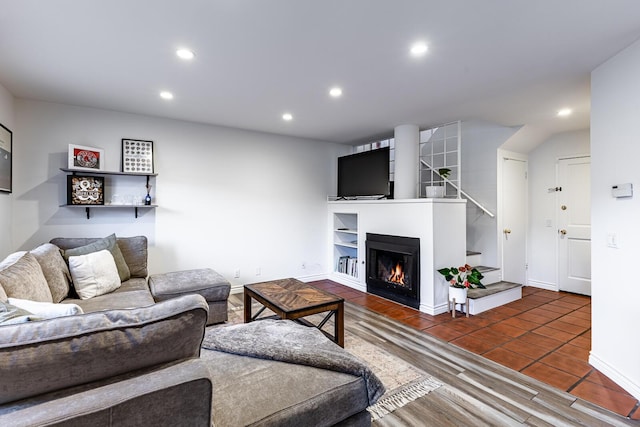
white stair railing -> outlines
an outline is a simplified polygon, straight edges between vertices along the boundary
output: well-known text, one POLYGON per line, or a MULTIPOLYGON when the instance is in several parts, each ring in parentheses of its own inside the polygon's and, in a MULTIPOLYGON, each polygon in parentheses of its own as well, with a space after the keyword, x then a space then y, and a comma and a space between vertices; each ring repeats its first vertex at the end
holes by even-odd
POLYGON ((492 218, 496 216, 463 190, 461 189, 455 184, 439 173, 439 171, 434 168, 421 158, 420 162, 427 167, 433 171, 443 179, 445 183, 447 183, 452 186, 463 195, 464 195, 466 199, 470 201, 485 213, 492 218))

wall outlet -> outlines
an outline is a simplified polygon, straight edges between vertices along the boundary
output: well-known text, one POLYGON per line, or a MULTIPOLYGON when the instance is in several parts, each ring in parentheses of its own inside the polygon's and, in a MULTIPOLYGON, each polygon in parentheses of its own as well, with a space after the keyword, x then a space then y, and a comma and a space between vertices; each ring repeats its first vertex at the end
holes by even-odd
POLYGON ((306 269, 306 262, 303 261, 301 264, 301 268, 304 269, 306 269))
POLYGON ((260 276, 261 274, 261 267, 257 267, 256 270, 255 274, 257 275, 255 276, 260 276))
POLYGON ((234 274, 234 278, 240 278, 240 269, 236 269, 234 274))

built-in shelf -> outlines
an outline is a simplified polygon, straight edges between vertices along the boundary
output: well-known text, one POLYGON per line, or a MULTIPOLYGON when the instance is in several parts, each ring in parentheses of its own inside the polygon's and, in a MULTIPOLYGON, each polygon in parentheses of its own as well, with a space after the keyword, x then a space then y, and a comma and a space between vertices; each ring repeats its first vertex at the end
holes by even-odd
MULTIPOLYGON (((121 209, 123 208, 134 209, 135 218, 138 218, 139 213, 139 209, 154 209, 159 206, 155 204, 148 205, 142 204, 138 205, 126 204, 82 205, 63 204, 59 207, 80 208, 85 208, 87 220, 91 218, 90 211, 92 209, 121 209)), ((68 168, 60 168, 61 171, 75 175, 84 175, 86 174, 100 176, 133 176, 146 177, 146 186, 148 187, 150 182, 150 178, 159 175, 156 173, 136 173, 112 171, 100 171, 84 170, 68 168)))
POLYGON ((359 250, 358 245, 358 215, 355 213, 333 213, 333 220, 334 229, 333 238, 333 249, 334 273, 340 274, 352 278, 358 279, 358 254, 359 250))

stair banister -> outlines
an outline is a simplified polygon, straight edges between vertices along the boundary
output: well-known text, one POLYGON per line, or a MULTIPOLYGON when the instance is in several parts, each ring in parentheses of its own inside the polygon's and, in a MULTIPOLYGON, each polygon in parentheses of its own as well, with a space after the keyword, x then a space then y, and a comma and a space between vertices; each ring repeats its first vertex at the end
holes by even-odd
POLYGON ((452 186, 480 209, 492 218, 496 216, 474 199, 462 189, 458 188, 458 186, 446 178, 440 175, 439 171, 435 169, 425 161, 421 158, 420 162, 440 176, 444 181, 452 186))

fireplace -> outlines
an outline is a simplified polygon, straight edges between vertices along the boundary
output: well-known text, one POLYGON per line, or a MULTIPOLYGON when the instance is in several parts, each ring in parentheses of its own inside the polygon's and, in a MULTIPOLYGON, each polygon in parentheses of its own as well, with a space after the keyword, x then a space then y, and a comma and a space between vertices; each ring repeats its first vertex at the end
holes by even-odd
POLYGON ((419 268, 420 262, 419 257, 420 239, 416 238, 366 233, 366 276, 367 292, 386 298, 417 309, 419 305, 420 272, 419 268))

